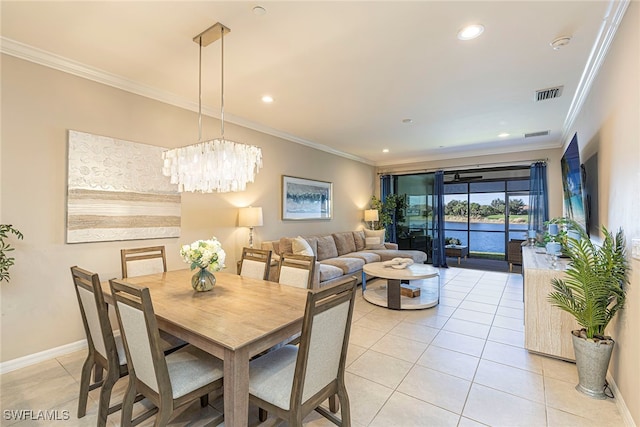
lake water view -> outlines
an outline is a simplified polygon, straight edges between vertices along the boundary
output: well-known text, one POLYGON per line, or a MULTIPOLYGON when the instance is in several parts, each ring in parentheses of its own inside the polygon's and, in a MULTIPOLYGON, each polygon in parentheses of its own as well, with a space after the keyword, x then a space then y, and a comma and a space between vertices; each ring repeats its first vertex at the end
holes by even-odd
MULTIPOLYGON (((459 239, 462 245, 468 245, 471 252, 505 253, 505 224, 496 222, 473 222, 469 223, 470 237, 467 234, 467 223, 447 221, 445 224, 445 237, 450 237, 459 239)), ((527 223, 522 223, 514 224, 510 224, 509 239, 526 239, 527 223)))

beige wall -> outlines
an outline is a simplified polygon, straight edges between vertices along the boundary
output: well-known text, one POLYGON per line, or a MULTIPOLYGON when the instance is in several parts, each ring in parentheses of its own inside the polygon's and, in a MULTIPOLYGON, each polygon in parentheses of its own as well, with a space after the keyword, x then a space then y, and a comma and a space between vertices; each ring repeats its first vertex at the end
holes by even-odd
MULTIPOLYGON (((172 147, 194 143, 197 138, 197 114, 11 57, 2 55, 1 203, 0 220, 4 223, 11 223, 24 233, 24 240, 14 242, 16 263, 11 272, 12 281, 0 286, 1 310, 1 361, 3 362, 84 339, 76 298, 70 279, 69 266, 77 265, 98 272, 103 280, 120 275, 119 252, 121 248, 161 244, 167 247, 169 270, 187 267, 178 256, 179 245, 214 235, 222 242, 227 254, 228 271, 235 272, 235 261, 248 241, 248 229, 237 227, 237 206, 263 206, 264 226, 255 229, 257 244, 262 240, 320 232, 352 230, 362 226, 362 211, 374 190, 375 180, 374 167, 226 123, 225 135, 230 139, 261 146, 265 165, 246 192, 222 194, 182 194, 182 233, 180 238, 81 244, 65 244, 67 130, 71 129, 159 146, 172 147), (281 174, 333 182, 334 216, 331 221, 283 222, 280 218, 281 174)), ((204 125, 204 135, 218 136, 219 122, 210 118, 204 125)))
POLYGON ((640 426, 640 261, 631 259, 631 238, 640 239, 640 15, 640 2, 631 2, 601 70, 579 116, 574 130, 577 134, 583 161, 595 153, 598 153, 598 186, 599 200, 598 211, 600 223, 611 230, 624 229, 631 265, 631 285, 628 292, 627 306, 606 330, 616 341, 616 348, 613 353, 610 371, 636 424, 640 426))

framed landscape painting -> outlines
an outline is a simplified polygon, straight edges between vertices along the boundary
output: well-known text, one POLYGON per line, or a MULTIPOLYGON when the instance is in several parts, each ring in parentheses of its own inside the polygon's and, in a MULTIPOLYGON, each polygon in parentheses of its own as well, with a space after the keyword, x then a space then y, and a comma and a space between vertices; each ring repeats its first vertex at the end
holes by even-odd
POLYGON ((283 175, 282 180, 282 220, 330 220, 332 217, 332 182, 327 182, 300 178, 283 175))

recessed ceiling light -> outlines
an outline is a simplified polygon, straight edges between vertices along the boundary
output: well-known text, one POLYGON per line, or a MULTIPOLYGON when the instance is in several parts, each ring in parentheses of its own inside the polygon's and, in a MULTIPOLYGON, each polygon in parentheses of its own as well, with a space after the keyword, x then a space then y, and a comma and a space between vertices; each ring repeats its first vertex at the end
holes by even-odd
POLYGON ((498 137, 503 138, 510 136, 510 134, 505 132, 498 134, 498 137))
POLYGON ((562 36, 555 39, 551 42, 550 41, 550 46, 555 50, 559 50, 570 43, 571 37, 567 36, 562 36))
POLYGON ((390 150, 386 148, 381 151, 384 153, 388 153, 389 151, 390 150))
POLYGON ((461 40, 470 40, 475 38, 481 35, 484 30, 484 26, 479 24, 474 24, 465 27, 461 29, 458 33, 457 38, 461 40))
POLYGON ((274 100, 275 99, 271 96, 269 95, 265 95, 261 98, 264 103, 272 103, 274 100))
POLYGON ((266 14, 266 10, 264 7, 260 6, 256 6, 252 8, 253 13, 258 16, 262 16, 266 14))

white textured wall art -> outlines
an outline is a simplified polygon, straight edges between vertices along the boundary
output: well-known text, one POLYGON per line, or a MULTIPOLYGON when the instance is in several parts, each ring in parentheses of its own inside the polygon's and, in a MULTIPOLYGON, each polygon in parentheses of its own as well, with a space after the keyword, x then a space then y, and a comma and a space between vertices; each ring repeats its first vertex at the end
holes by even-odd
POLYGON ((67 213, 67 243, 128 240, 176 237, 180 237, 181 198, 176 185, 170 184, 169 178, 162 175, 164 148, 70 130, 68 142, 68 190, 67 213))

